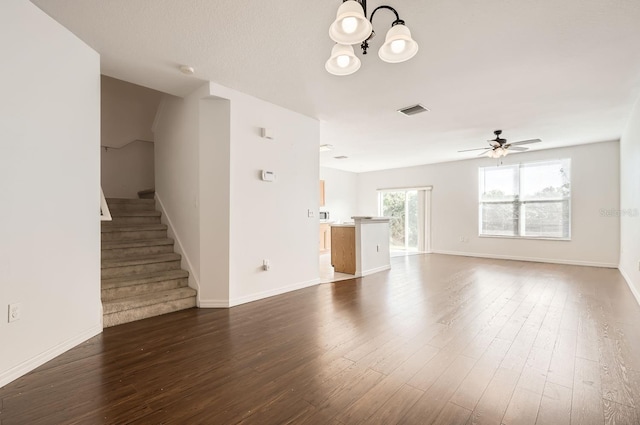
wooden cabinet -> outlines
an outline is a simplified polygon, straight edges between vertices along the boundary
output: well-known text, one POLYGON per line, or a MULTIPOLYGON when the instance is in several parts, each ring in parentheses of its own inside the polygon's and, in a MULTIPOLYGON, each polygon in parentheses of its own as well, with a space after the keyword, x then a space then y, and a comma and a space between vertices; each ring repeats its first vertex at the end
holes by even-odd
POLYGON ((335 272, 351 274, 355 274, 356 268, 355 226, 336 226, 331 228, 331 239, 332 243, 331 254, 331 263, 334 268, 335 272))
POLYGON ((325 182, 324 180, 320 180, 319 183, 319 205, 321 206, 325 206, 325 182))
POLYGON ((324 223, 320 223, 319 244, 319 248, 320 252, 325 252, 331 249, 331 228, 330 224, 324 223))

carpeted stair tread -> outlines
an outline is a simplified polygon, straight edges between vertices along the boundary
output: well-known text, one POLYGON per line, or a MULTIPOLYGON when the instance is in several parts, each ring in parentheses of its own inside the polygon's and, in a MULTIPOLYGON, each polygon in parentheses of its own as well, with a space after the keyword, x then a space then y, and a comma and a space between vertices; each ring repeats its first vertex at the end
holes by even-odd
POLYGON ((106 198, 107 204, 150 204, 155 205, 155 200, 151 199, 126 198, 106 198))
POLYGON ((170 280, 184 278, 188 278, 189 274, 186 270, 179 269, 167 271, 139 274, 102 279, 102 289, 109 289, 116 287, 150 283, 166 280, 170 280))
POLYGON ((182 258, 179 254, 173 253, 169 253, 165 254, 157 254, 133 257, 120 258, 114 259, 102 260, 102 269, 139 265, 159 263, 173 261, 178 261, 182 258))
POLYGON ((123 210, 121 211, 117 211, 111 214, 113 218, 124 217, 161 217, 161 212, 154 210, 135 210, 131 211, 123 210))
POLYGON ((196 291, 189 287, 175 289, 148 294, 140 295, 126 298, 103 302, 103 311, 105 315, 133 309, 139 308, 186 298, 195 297, 196 291))
POLYGON ((108 225, 101 228, 102 233, 115 232, 128 232, 151 231, 167 231, 167 225, 163 224, 122 224, 120 225, 108 225))
POLYGON ((188 286, 189 272, 180 269, 181 255, 174 252, 174 240, 167 237, 168 226, 161 223, 162 213, 155 210, 155 199, 135 199, 107 198, 113 221, 101 223, 102 234, 101 241, 102 254, 101 265, 101 295, 103 307, 103 326, 107 327, 194 307, 196 306, 196 291, 188 286))
POLYGON ((194 295, 193 297, 184 298, 151 305, 144 307, 121 311, 109 314, 105 314, 103 317, 103 325, 105 328, 156 316, 196 307, 196 299, 194 295))
POLYGON ((156 293, 169 290, 188 287, 188 279, 187 274, 173 278, 167 275, 159 276, 156 280, 152 280, 145 282, 137 282, 133 284, 130 282, 120 282, 107 285, 103 284, 101 290, 101 296, 102 302, 106 302, 121 299, 128 298, 140 295, 156 293))
POLYGON ((168 238, 160 238, 158 239, 147 239, 135 240, 113 241, 102 241, 102 250, 120 249, 131 248, 146 247, 164 245, 173 245, 175 240, 168 238))

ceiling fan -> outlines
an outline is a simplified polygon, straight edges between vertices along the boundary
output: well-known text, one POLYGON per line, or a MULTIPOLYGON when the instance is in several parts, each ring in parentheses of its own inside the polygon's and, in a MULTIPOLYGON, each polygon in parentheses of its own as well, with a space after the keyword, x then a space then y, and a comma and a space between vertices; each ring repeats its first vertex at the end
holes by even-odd
POLYGON ((464 152, 481 150, 484 151, 477 156, 481 156, 485 154, 492 158, 498 158, 506 156, 510 151, 517 151, 519 152, 528 150, 528 147, 520 147, 523 145, 542 142, 540 139, 531 139, 517 142, 507 143, 507 139, 501 138, 502 130, 495 130, 494 134, 496 138, 488 141, 490 147, 461 150, 457 152, 464 152))

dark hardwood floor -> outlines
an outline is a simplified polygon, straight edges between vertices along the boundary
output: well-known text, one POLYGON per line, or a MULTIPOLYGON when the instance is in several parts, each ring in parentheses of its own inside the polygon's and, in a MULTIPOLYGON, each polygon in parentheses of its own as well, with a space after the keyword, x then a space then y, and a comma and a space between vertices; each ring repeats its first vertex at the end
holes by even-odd
POLYGON ((417 255, 392 259, 392 270, 364 278, 322 285, 224 310, 193 309, 113 327, 0 390, 0 425, 27 424, 359 424, 640 424, 640 309, 618 270, 432 255, 417 255))

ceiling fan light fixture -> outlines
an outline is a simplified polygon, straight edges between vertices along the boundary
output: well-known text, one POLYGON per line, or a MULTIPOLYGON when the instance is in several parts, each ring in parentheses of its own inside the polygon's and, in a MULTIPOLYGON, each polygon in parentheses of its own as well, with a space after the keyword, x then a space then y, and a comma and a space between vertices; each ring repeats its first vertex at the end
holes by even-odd
POLYGON ((344 44, 357 44, 362 42, 368 38, 372 32, 372 24, 366 17, 362 4, 355 0, 347 0, 339 7, 336 15, 336 19, 330 27, 329 32, 330 38, 337 43, 344 44))
POLYGON ((353 74, 355 72, 361 67, 361 60, 355 55, 352 45, 335 44, 332 50, 330 57, 325 63, 325 67, 328 72, 334 75, 341 76, 353 74))
POLYGON ((491 158, 497 159, 503 157, 507 156, 508 152, 509 151, 505 148, 501 147, 497 147, 497 148, 489 150, 487 155, 491 158))
POLYGON ((399 23, 391 27, 387 33, 385 38, 385 42, 380 48, 378 54, 383 61, 390 63, 400 63, 408 60, 414 57, 418 51, 418 44, 412 39, 410 31, 404 24, 399 23))

